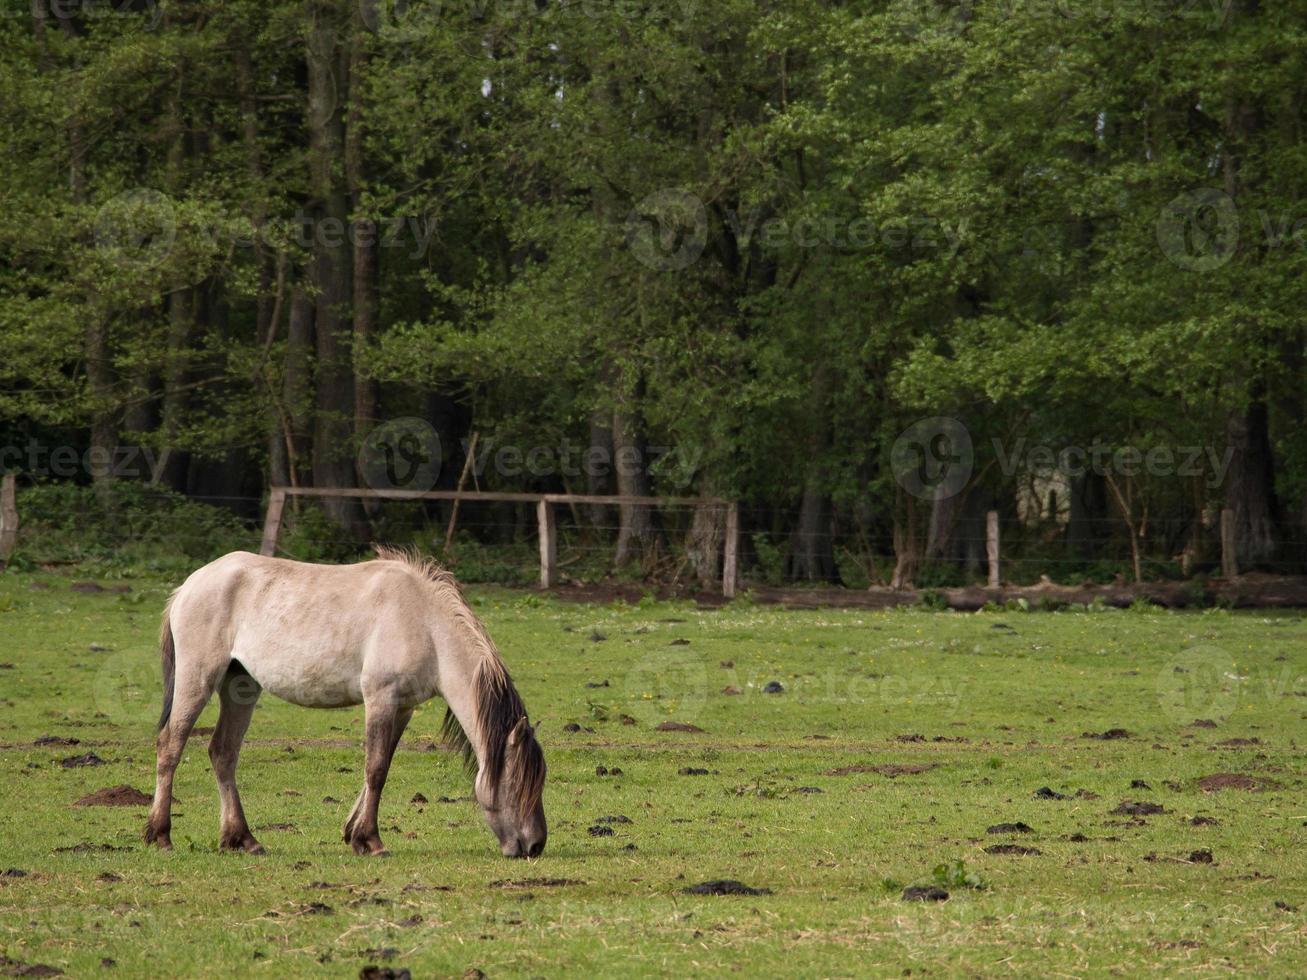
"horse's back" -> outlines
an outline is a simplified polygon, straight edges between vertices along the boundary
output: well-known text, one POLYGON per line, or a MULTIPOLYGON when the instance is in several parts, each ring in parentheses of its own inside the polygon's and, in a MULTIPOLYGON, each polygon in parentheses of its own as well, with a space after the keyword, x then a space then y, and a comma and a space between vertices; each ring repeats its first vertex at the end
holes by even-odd
POLYGON ((397 651, 425 643, 424 609, 419 587, 402 563, 377 561, 353 565, 315 565, 239 552, 226 555, 196 571, 179 590, 172 606, 172 623, 179 651, 191 642, 200 658, 236 660, 269 692, 299 705, 333 708, 362 702, 368 673, 387 645, 397 651))

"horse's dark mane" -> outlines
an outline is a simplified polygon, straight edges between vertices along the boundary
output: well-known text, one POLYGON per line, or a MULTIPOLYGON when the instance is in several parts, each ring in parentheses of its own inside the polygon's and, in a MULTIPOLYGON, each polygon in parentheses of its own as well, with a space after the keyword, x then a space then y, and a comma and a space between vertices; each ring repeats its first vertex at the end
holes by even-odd
MULTIPOLYGON (((476 723, 484 736, 486 778, 498 795, 504 792, 515 801, 523 816, 539 802, 545 777, 545 765, 542 751, 529 727, 525 741, 518 746, 516 763, 506 775, 509 735, 528 714, 495 647, 484 626, 467 604, 453 575, 433 559, 420 557, 410 552, 379 546, 376 551, 380 559, 403 562, 436 587, 436 591, 448 602, 455 620, 461 624, 482 654, 473 676, 474 699, 476 723), (509 785, 502 785, 507 774, 509 785)), ((447 709, 441 731, 442 741, 453 750, 462 753, 465 767, 474 778, 477 772, 477 759, 471 741, 452 711, 447 709)))
MULTIPOLYGON (((483 764, 489 784, 515 802, 520 814, 526 815, 539 802, 545 777, 545 764, 542 750, 528 726, 526 739, 518 745, 516 762, 508 773, 509 735, 526 716, 526 710, 505 669, 486 669, 489 665, 484 662, 477 669, 473 680, 477 722, 485 737, 485 757, 483 764)), ((447 746, 462 753, 466 770, 474 777, 477 772, 477 759, 469 738, 452 712, 447 709, 440 734, 447 746)))

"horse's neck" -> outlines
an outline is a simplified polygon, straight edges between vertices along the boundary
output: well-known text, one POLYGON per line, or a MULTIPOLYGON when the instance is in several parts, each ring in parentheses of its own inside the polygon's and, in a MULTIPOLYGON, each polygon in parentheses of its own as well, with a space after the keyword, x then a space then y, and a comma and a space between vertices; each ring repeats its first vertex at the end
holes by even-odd
POLYGON ((446 642, 437 645, 440 659, 439 670, 441 681, 441 692, 450 710, 458 721, 471 746, 480 770, 486 758, 486 731, 478 719, 476 677, 486 655, 478 643, 471 639, 461 625, 456 625, 448 631, 446 642))

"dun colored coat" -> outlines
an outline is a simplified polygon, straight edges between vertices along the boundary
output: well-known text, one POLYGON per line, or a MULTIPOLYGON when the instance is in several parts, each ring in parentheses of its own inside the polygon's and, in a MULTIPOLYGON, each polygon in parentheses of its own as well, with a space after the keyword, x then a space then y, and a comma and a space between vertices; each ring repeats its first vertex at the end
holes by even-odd
POLYGON ((344 827, 344 838, 359 855, 385 853, 378 832, 378 806, 393 754, 415 707, 439 695, 448 705, 443 731, 447 741, 463 751, 468 770, 475 774, 475 796, 506 857, 535 857, 542 852, 548 834, 541 796, 547 767, 524 706, 487 632, 465 601, 451 574, 432 563, 389 549, 378 549, 379 560, 344 566, 316 565, 233 552, 194 572, 169 600, 163 619, 161 641, 164 699, 157 746, 157 785, 144 839, 169 849, 173 776, 196 719, 216 689, 220 700, 220 715, 208 750, 220 795, 222 847, 262 852, 249 828, 234 780, 239 752, 258 697, 264 690, 299 706, 325 708, 364 704, 366 726, 365 783, 344 827))

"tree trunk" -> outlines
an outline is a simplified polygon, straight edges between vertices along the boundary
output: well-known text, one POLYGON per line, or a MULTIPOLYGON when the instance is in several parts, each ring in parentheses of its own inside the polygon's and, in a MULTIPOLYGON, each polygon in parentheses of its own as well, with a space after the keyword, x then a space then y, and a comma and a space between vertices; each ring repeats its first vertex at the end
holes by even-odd
POLYGON ((893 530, 893 542, 896 558, 896 564, 890 585, 893 589, 905 589, 912 588, 921 562, 921 549, 918 530, 919 517, 917 503, 915 499, 899 490, 900 503, 907 506, 896 517, 893 530))
POLYGON ((266 359, 276 339, 285 294, 287 258, 283 252, 274 259, 266 237, 267 212, 264 195, 265 175, 259 138, 259 123, 253 68, 249 53, 250 43, 247 37, 237 34, 233 39, 236 87, 241 113, 242 135, 246 156, 246 168, 255 191, 251 206, 251 220, 255 231, 253 245, 259 283, 255 310, 257 339, 265 354, 265 361, 253 380, 255 385, 265 389, 269 404, 267 426, 268 480, 270 486, 285 486, 291 483, 292 470, 288 442, 290 431, 288 416, 282 396, 273 386, 274 371, 266 359))
POLYGON ((288 485, 301 485, 308 475, 304 468, 311 452, 312 402, 311 356, 315 311, 313 299, 304 287, 295 287, 292 292, 289 316, 282 398, 284 417, 280 418, 281 442, 286 454, 288 485))
POLYGON ((113 481, 112 469, 113 451, 117 441, 117 422, 112 393, 112 371, 109 358, 109 327, 108 314, 93 304, 87 311, 88 323, 85 334, 85 353, 88 387, 91 403, 90 447, 92 451, 91 477, 96 487, 105 487, 113 481))
POLYGON ((376 330, 378 307, 379 244, 377 223, 369 216, 365 216, 365 194, 367 187, 367 174, 364 150, 364 116, 362 80, 369 60, 366 44, 367 35, 356 18, 352 36, 349 73, 351 94, 349 116, 346 131, 345 166, 353 218, 353 326, 354 424, 356 438, 361 442, 377 421, 377 385, 360 371, 359 361, 376 330))
POLYGON ((1278 536, 1278 506, 1274 486, 1274 466, 1269 434, 1268 415, 1263 386, 1259 383, 1254 386, 1252 399, 1246 409, 1232 413, 1226 432, 1231 453, 1226 492, 1227 506, 1234 512, 1236 533, 1239 544, 1238 561, 1240 569, 1246 571, 1273 561, 1277 554, 1278 536))
MULTIPOLYGON (((92 285, 87 298, 86 327, 83 335, 90 417, 90 447, 101 460, 111 462, 117 435, 117 419, 112 396, 112 371, 109 340, 110 316, 92 285)), ((77 205, 86 204, 86 152, 85 135, 80 117, 72 115, 65 125, 69 149, 69 177, 71 200, 77 205)), ((77 17, 65 16, 58 18, 62 31, 69 39, 83 34, 83 27, 77 17)), ((107 487, 112 480, 112 465, 97 465, 92 468, 91 476, 97 488, 107 487)), ((38 11, 38 22, 44 24, 46 11, 44 5, 38 11)), ((88 240, 85 244, 89 249, 93 244, 88 240)))
MULTIPOLYGON (((1278 541, 1278 507, 1274 487, 1274 467, 1270 441, 1265 382, 1259 377, 1250 384, 1248 405, 1231 414, 1227 427, 1229 447, 1233 450, 1228 472, 1227 505, 1234 513, 1238 550, 1238 562, 1241 572, 1271 562, 1276 556, 1278 541)), ((1236 204, 1241 204, 1241 193, 1245 180, 1242 168, 1261 123, 1256 106, 1243 98, 1232 96, 1227 101, 1220 155, 1225 194, 1236 204)), ((1254 16, 1260 5, 1259 0, 1227 0, 1226 13, 1229 18, 1254 16)))
MULTIPOLYGON (((159 379, 155 365, 143 360, 133 367, 122 422, 122 431, 134 441, 133 445, 145 445, 150 434, 156 430, 159 424, 159 404, 156 395, 159 379)), ((150 479, 149 471, 133 474, 144 482, 150 479)), ((150 329, 144 323, 141 329, 150 329)))
MULTIPOLYGON (((339 38, 348 22, 338 3, 316 0, 309 5, 310 22, 307 47, 310 183, 317 225, 314 236, 310 269, 316 296, 316 415, 313 446, 313 480, 319 488, 346 488, 356 486, 353 431, 354 389, 350 344, 352 312, 352 263, 348 236, 343 234, 349 215, 348 195, 337 166, 344 152, 345 134, 342 105, 347 98, 347 60, 339 38)), ((369 535, 358 500, 328 497, 322 508, 349 536, 361 542, 369 535)))
POLYGON ((797 526, 792 534, 787 573, 791 580, 813 582, 835 582, 839 580, 834 558, 832 513, 825 478, 824 462, 831 440, 830 373, 826 365, 819 365, 814 372, 809 397, 809 432, 807 438, 807 470, 797 526))
POLYGON ((1182 573, 1187 576, 1193 574, 1204 561, 1203 521, 1206 502, 1205 481, 1202 476, 1195 476, 1190 480, 1192 516, 1188 539, 1181 556, 1182 573))
POLYGON ((177 492, 186 492, 191 454, 177 448, 177 442, 189 401, 187 359, 195 328, 195 304, 198 300, 197 291, 192 288, 178 288, 169 294, 168 301, 169 321, 161 422, 161 436, 167 458, 163 471, 162 482, 177 492))
POLYGON ((965 573, 971 574, 979 572, 983 561, 987 563, 986 544, 986 519, 989 497, 978 488, 974 487, 953 495, 937 495, 932 501, 925 557, 950 563, 965 573))
MULTIPOLYGON (((646 463, 647 454, 643 438, 641 421, 637 412, 621 410, 614 411, 612 433, 614 452, 614 469, 618 493, 624 496, 647 496, 651 494, 651 482, 646 463)), ((623 504, 619 506, 619 530, 614 561, 615 566, 620 568, 635 560, 648 561, 657 557, 659 538, 653 513, 649 507, 623 504)))
MULTIPOLYGON (((1284 332, 1277 345, 1283 379, 1277 386, 1277 396, 1273 406, 1274 416, 1279 420, 1303 420, 1307 413, 1307 331, 1299 327, 1284 332)), ((1281 526, 1286 539, 1280 549, 1280 558, 1292 563, 1292 568, 1285 570, 1294 573, 1301 573, 1307 557, 1307 491, 1299 490, 1296 496, 1280 501, 1283 509, 1281 526)))
POLYGON ((1079 559, 1090 560, 1099 557, 1099 548, 1106 535, 1109 497, 1104 474, 1087 471, 1082 475, 1070 478, 1069 515, 1065 535, 1066 544, 1070 553, 1079 559))
POLYGON ((839 578, 834 558, 832 513, 829 498, 822 484, 820 468, 815 463, 810 467, 808 480, 803 492, 797 526, 791 537, 791 549, 787 574, 791 580, 803 582, 837 582, 839 578))
MULTIPOLYGON (((166 300, 168 321, 163 372, 163 394, 161 412, 161 442, 167 455, 162 477, 164 483, 175 491, 186 493, 188 481, 189 454, 179 450, 177 443, 189 401, 187 362, 194 334, 197 307, 200 301, 198 290, 183 281, 173 281, 166 300)), ((174 83, 168 96, 164 119, 165 132, 169 141, 165 172, 166 191, 175 200, 181 196, 184 177, 183 168, 187 153, 186 128, 184 124, 179 85, 174 83)))
POLYGON ((726 510, 723 506, 712 504, 695 507, 686 543, 686 557, 691 576, 699 588, 707 590, 720 587, 722 576, 722 550, 725 533, 726 510))
MULTIPOLYGON (((611 425, 612 417, 597 411, 592 417, 589 430, 589 444, 588 451, 582 463, 586 480, 586 492, 591 495, 607 495, 614 492, 613 464, 614 459, 613 436, 611 425)), ((595 504, 584 507, 586 518, 596 540, 607 539, 612 519, 611 507, 601 504, 595 504)))

